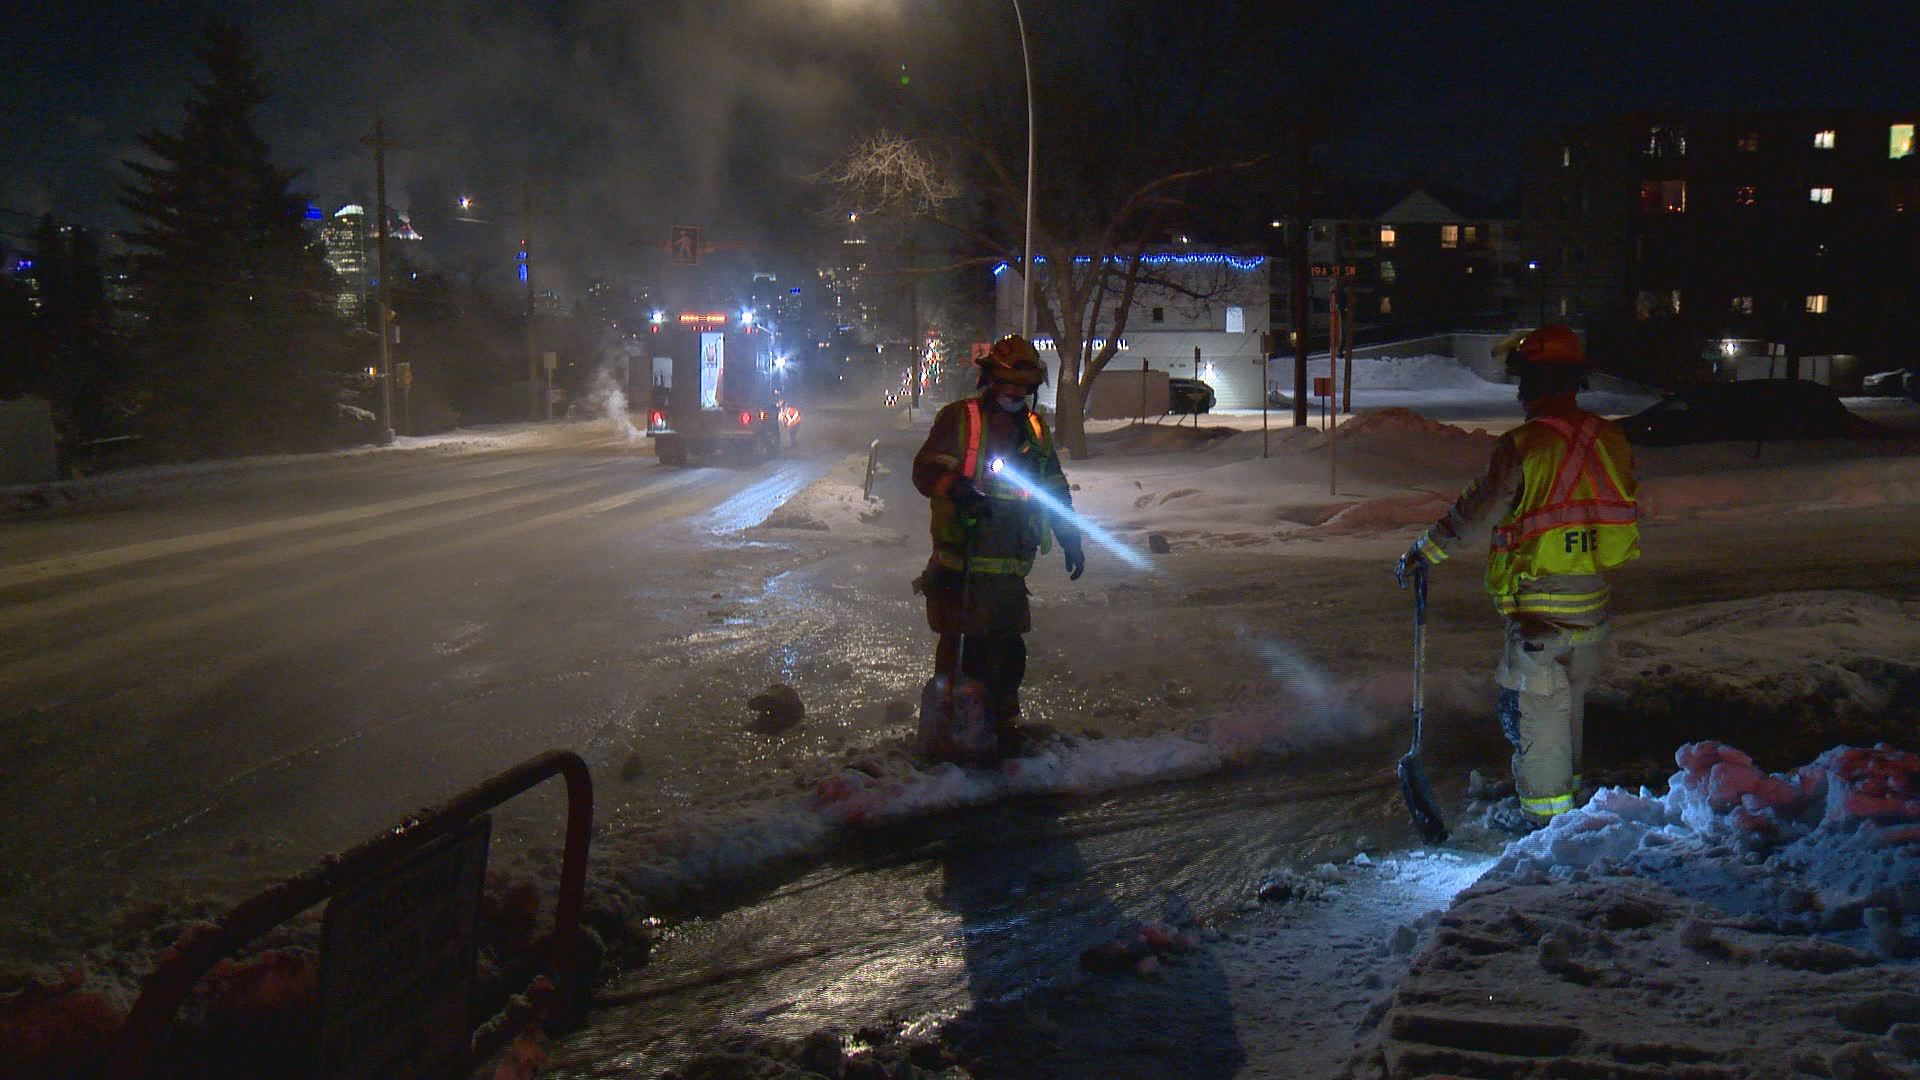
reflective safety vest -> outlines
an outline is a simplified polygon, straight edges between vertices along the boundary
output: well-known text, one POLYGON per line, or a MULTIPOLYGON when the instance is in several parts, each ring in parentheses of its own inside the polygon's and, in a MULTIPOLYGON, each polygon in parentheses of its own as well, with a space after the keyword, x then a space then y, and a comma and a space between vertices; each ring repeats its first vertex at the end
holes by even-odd
MULTIPOLYGON (((1032 503, 1030 491, 992 468, 984 468, 981 459, 985 428, 981 399, 974 397, 965 400, 958 449, 961 475, 995 503, 992 513, 996 527, 1018 519, 1033 551, 1050 551, 1049 518, 1044 508, 1032 503)), ((964 555, 968 527, 949 498, 933 499, 931 530, 936 544, 935 557, 941 564, 957 570, 967 566, 975 573, 1027 574, 1031 570, 1034 555, 975 554, 969 561, 964 555)), ((1054 454, 1041 417, 1030 411, 1026 415, 1031 437, 1020 448, 1018 460, 1008 464, 1019 469, 1030 483, 1037 483, 1054 454)))
POLYGON ((1537 416, 1513 433, 1523 472, 1521 494, 1494 530, 1485 585, 1503 614, 1574 615, 1600 610, 1607 602, 1607 590, 1567 593, 1520 590, 1523 583, 1546 576, 1593 576, 1624 564, 1639 555, 1635 480, 1616 462, 1601 437, 1606 421, 1595 415, 1581 414, 1576 421, 1558 416, 1537 416))

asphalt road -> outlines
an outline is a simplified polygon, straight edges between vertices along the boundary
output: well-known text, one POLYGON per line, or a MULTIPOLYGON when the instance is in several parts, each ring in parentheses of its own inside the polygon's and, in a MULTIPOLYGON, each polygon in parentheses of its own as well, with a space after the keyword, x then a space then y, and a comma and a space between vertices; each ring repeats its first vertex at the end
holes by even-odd
POLYGON ((156 478, 0 525, 0 956, 56 956, 189 900, 210 913, 425 806, 547 748, 590 748, 606 726, 632 714, 633 668, 653 646, 707 625, 708 596, 731 591, 766 560, 740 533, 827 468, 834 456, 798 457, 741 468, 668 469, 600 424, 556 424, 491 451, 371 453, 156 478))

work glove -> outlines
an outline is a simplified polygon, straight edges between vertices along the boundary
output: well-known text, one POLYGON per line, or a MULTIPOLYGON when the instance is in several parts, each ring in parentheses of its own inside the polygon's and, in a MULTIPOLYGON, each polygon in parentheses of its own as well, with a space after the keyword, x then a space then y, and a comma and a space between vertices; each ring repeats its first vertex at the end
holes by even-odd
POLYGON ((991 504, 986 496, 968 479, 960 478, 950 486, 949 497, 960 514, 965 518, 978 519, 991 516, 991 504))
POLYGON ((1063 551, 1065 567, 1070 579, 1077 581, 1085 570, 1085 559, 1083 547, 1080 538, 1076 537, 1070 540, 1061 540, 1061 546, 1063 551))
POLYGON ((1420 552, 1418 541, 1398 561, 1393 572, 1399 587, 1404 589, 1415 574, 1425 570, 1430 564, 1420 552))

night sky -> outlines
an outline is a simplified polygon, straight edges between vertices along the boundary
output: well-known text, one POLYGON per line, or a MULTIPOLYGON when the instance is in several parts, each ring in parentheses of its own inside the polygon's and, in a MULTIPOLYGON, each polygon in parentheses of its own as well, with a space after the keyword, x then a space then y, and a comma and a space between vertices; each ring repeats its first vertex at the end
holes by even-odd
MULTIPOLYGON (((208 20, 224 14, 253 33, 274 95, 260 123, 279 163, 303 170, 302 186, 325 207, 371 195, 371 154, 357 142, 382 106, 393 138, 409 149, 390 158, 389 198, 445 249, 493 249, 517 228, 521 184, 530 184, 548 251, 561 251, 577 277, 616 265, 637 246, 661 242, 670 224, 704 224, 711 238, 773 253, 818 203, 806 179, 872 124, 901 61, 1018 79, 1019 56, 1010 6, 991 0, 651 0, 551 4, 289 0, 272 4, 175 0, 114 4, 46 2, 15 6, 0 28, 0 207, 113 228, 126 222, 112 191, 140 130, 177 129, 189 82, 201 74, 191 51, 208 20), (965 46, 930 48, 924 30, 953 6, 1006 7, 1003 43, 975 33, 965 46), (480 224, 452 221, 456 196, 473 195, 480 224)), ((1299 44, 1274 60, 1321 99, 1340 129, 1328 163, 1361 179, 1395 179, 1416 172, 1495 196, 1508 194, 1525 139, 1632 108, 1920 107, 1920 3, 1495 3, 1491 2, 1329 3, 1272 6, 1299 44)), ((1033 31, 1037 79, 1045 80, 1048 48, 1099 4, 1024 0, 1033 31)), ((0 215, 0 232, 23 233, 31 221, 0 215)))

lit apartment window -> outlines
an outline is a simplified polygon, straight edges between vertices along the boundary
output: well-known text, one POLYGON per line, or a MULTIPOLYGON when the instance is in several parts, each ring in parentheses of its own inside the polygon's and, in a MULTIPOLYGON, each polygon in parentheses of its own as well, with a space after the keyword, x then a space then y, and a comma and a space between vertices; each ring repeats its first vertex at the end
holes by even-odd
POLYGON ((1563 146, 1561 156, 1561 166, 1564 168, 1570 168, 1572 164, 1572 152, 1570 146, 1563 146))
POLYGON ((1750 295, 1733 296, 1731 303, 1731 309, 1734 314, 1749 315, 1753 314, 1754 300, 1750 295))
POLYGON ((1915 124, 1891 124, 1889 138, 1889 159, 1905 158, 1913 155, 1915 150, 1915 124))
POLYGON ((1831 129, 1815 132, 1813 139, 1813 146, 1818 149, 1834 149, 1836 140, 1836 132, 1831 129))
POLYGON ((1810 200, 1815 203, 1822 204, 1830 204, 1833 199, 1833 189, 1830 185, 1810 188, 1810 200))
POLYGON ((1379 302, 1379 314, 1384 315, 1392 315, 1392 304, 1390 296, 1381 296, 1379 302))
POLYGON ((1650 126, 1644 154, 1650 157, 1666 158, 1685 157, 1687 150, 1686 130, 1683 125, 1669 124, 1660 124, 1650 126))
POLYGON ((1735 202, 1740 206, 1750 206, 1755 205, 1757 198, 1757 190, 1755 185, 1741 185, 1736 188, 1735 202))
POLYGON ((1463 228, 1463 242, 1469 246, 1475 245, 1477 241, 1477 226, 1468 225, 1463 228))
POLYGON ((1806 312, 1812 314, 1826 314, 1829 309, 1829 294, 1811 294, 1806 297, 1805 304, 1806 312))
POLYGON ((1457 248, 1459 241, 1459 226, 1450 224, 1440 226, 1441 247, 1447 249, 1457 248))
POLYGON ((1757 152, 1760 147, 1760 138, 1758 134, 1750 132, 1740 136, 1736 142, 1736 149, 1741 152, 1757 152))
POLYGON ((1397 279, 1397 271, 1393 262, 1384 260, 1379 263, 1379 278, 1382 283, 1394 283, 1397 279))
POLYGON ((1383 247, 1393 247, 1396 242, 1396 227, 1389 224, 1384 224, 1379 227, 1378 236, 1379 245, 1383 247))
POLYGON ((1682 180, 1648 180, 1641 183, 1641 209, 1650 213, 1680 213, 1686 210, 1686 182, 1682 180))
POLYGON ((1229 333, 1245 333, 1245 321, 1244 308, 1239 306, 1228 306, 1225 311, 1225 330, 1229 333))

